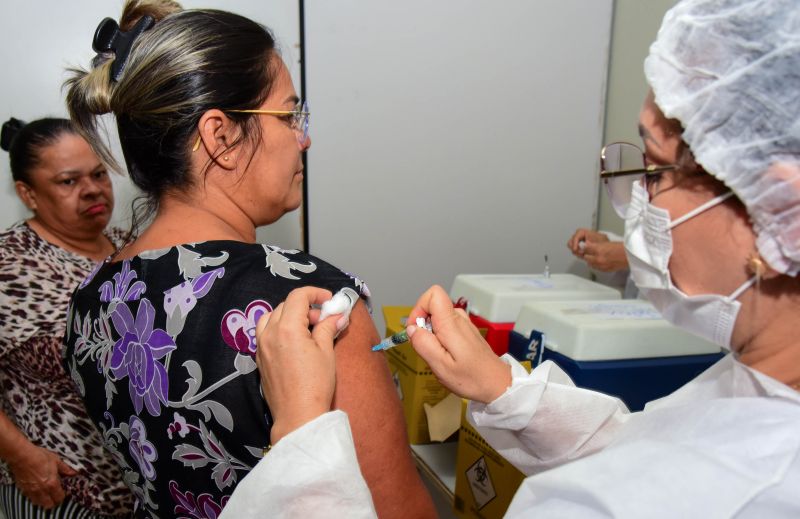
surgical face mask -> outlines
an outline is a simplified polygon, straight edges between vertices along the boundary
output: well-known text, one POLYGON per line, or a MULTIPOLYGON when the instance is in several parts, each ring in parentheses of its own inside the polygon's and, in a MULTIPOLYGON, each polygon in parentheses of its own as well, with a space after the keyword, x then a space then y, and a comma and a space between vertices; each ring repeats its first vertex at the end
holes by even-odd
POLYGON ((673 285, 668 267, 672 249, 671 229, 693 217, 721 203, 734 194, 729 192, 711 200, 672 222, 667 210, 651 205, 647 190, 638 181, 633 188, 631 202, 626 216, 624 241, 633 280, 641 292, 661 313, 666 320, 727 349, 731 349, 730 341, 737 315, 741 306, 737 298, 757 280, 754 276, 728 296, 711 294, 688 296, 673 285))

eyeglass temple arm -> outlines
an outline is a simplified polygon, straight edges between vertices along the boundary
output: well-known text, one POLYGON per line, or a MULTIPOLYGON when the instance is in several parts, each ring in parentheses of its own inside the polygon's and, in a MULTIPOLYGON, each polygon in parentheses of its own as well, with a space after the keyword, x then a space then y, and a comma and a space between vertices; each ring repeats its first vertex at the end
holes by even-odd
POLYGON ((601 170, 600 174, 601 178, 611 178, 620 176, 624 176, 636 174, 653 174, 665 171, 677 169, 678 165, 666 165, 664 166, 649 166, 645 168, 641 168, 628 170, 610 171, 601 170))
POLYGON ((251 113, 255 114, 276 115, 309 115, 310 112, 298 111, 282 111, 268 110, 246 109, 240 110, 226 110, 227 112, 238 113, 251 113))

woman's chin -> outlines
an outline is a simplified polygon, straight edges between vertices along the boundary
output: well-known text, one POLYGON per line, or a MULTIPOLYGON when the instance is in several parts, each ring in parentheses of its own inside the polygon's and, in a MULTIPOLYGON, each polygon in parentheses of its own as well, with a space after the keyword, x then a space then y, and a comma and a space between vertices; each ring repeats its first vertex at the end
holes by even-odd
POLYGON ((108 225, 110 221, 110 213, 102 215, 97 215, 92 217, 84 218, 81 223, 83 227, 87 233, 93 232, 99 235, 105 230, 108 225))

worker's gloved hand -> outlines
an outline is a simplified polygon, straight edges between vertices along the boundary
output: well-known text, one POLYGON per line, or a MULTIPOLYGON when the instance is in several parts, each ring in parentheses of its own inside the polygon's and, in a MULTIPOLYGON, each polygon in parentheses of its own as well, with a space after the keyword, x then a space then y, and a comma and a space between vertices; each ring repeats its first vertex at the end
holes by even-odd
POLYGON ((586 242, 583 252, 583 258, 590 267, 598 271, 605 272, 616 272, 622 270, 628 269, 628 263, 623 242, 615 242, 607 241, 605 242, 586 242))
POLYGON ((310 305, 319 305, 331 299, 331 291, 314 287, 303 287, 294 290, 273 312, 262 317, 256 327, 258 348, 256 359, 260 373, 263 392, 274 420, 271 432, 271 443, 275 443, 287 434, 330 410, 335 386, 334 338, 339 330, 336 323, 341 319, 341 314, 332 314, 319 323, 320 309, 312 309, 310 305))
POLYGON ((415 350, 429 365, 440 382, 451 391, 462 397, 479 402, 489 403, 504 393, 511 384, 511 374, 510 367, 499 359, 485 341, 463 310, 455 309, 447 293, 439 286, 434 285, 422 295, 409 315, 408 322, 415 322, 418 317, 430 318, 433 332, 412 325, 407 327, 407 331, 415 350))
POLYGON ((593 243, 606 243, 610 241, 607 235, 603 233, 584 228, 578 228, 568 242, 567 245, 570 251, 576 256, 580 258, 584 258, 586 245, 593 243))

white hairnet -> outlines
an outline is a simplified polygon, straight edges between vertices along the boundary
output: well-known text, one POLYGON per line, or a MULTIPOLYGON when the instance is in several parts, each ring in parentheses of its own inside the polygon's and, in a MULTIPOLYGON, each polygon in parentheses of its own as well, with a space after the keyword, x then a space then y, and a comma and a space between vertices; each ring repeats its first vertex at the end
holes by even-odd
POLYGON ((746 206, 757 236, 757 246, 763 258, 777 271, 797 276, 800 266, 800 0, 684 0, 668 11, 645 63, 645 75, 654 92, 656 103, 667 117, 679 119, 684 128, 683 137, 704 169, 727 185, 746 206))

